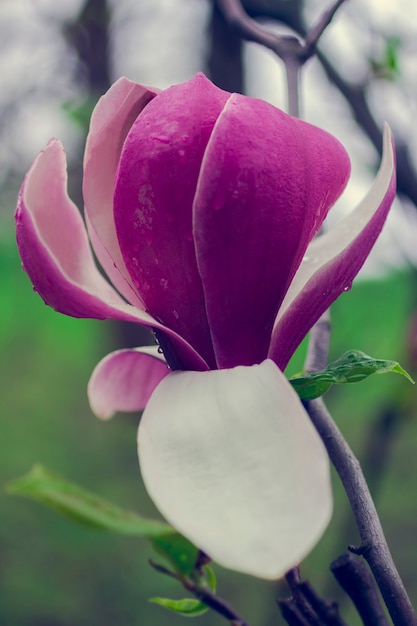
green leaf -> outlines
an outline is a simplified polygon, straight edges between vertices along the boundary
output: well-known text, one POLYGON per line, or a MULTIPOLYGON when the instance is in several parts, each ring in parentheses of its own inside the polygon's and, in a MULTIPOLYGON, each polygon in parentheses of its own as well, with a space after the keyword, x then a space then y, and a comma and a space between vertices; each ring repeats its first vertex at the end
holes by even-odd
POLYGON ((208 588, 214 593, 216 592, 217 583, 216 578, 215 572, 214 571, 210 566, 206 565, 203 569, 206 576, 206 580, 208 588))
POLYGON ((329 364, 325 369, 318 372, 307 374, 302 373, 290 379, 291 383, 301 399, 313 399, 322 395, 334 384, 345 384, 359 382, 374 374, 381 374, 391 372, 400 374, 405 377, 414 384, 413 380, 410 376, 397 362, 388 360, 373 358, 358 350, 351 350, 342 355, 339 359, 329 364))
POLYGON ((102 530, 124 534, 150 538, 178 536, 176 532, 167 524, 142 517, 132 511, 126 510, 105 500, 51 472, 39 465, 35 465, 28 474, 11 482, 7 487, 8 493, 23 496, 45 504, 79 523, 102 530))
POLYGON ((35 465, 28 474, 10 483, 7 487, 8 493, 23 496, 45 504, 69 518, 81 524, 101 530, 115 532, 121 534, 149 538, 154 548, 172 564, 177 572, 183 575, 189 575, 193 570, 197 561, 198 549, 166 523, 155 520, 145 518, 132 511, 124 509, 106 500, 101 498, 53 473, 39 465, 35 465))
POLYGON ((174 600, 165 598, 155 597, 148 600, 151 602, 180 615, 190 617, 196 617, 205 613, 208 609, 207 605, 196 599, 185 598, 180 600, 174 600))

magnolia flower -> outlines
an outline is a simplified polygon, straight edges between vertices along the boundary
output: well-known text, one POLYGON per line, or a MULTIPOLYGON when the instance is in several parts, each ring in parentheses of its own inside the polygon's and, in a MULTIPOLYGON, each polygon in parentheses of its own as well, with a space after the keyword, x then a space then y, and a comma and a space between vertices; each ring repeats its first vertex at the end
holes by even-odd
POLYGON ((31 167, 22 186, 17 209, 17 238, 22 261, 36 291, 57 311, 74 317, 107 318, 136 322, 153 329, 160 346, 117 351, 99 363, 88 385, 92 411, 106 419, 116 411, 145 409, 139 428, 139 458, 145 485, 161 513, 178 530, 223 566, 266 578, 277 578, 307 554, 323 533, 331 514, 332 502, 327 455, 300 402, 282 372, 299 343, 328 306, 349 286, 369 253, 383 225, 396 191, 392 139, 386 129, 383 163, 371 191, 357 209, 325 235, 314 238, 327 213, 344 188, 350 172, 348 156, 334 137, 257 99, 221 91, 202 75, 162 92, 121 79, 99 101, 92 116, 84 163, 85 228, 81 215, 67 195, 66 159, 60 141, 53 139, 31 167), (112 284, 107 282, 95 265, 89 243, 112 284))

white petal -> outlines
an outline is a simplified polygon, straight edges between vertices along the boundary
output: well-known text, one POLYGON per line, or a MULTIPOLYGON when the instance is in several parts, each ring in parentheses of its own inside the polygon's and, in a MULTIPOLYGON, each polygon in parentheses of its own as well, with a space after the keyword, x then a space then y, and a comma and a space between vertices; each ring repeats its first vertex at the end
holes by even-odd
POLYGON ((242 572, 269 579, 278 578, 305 556, 319 539, 330 519, 332 503, 328 458, 322 443, 291 386, 274 363, 268 360, 260 365, 207 372, 172 372, 158 385, 146 408, 139 427, 139 459, 145 484, 157 507, 171 524, 221 565, 242 572))

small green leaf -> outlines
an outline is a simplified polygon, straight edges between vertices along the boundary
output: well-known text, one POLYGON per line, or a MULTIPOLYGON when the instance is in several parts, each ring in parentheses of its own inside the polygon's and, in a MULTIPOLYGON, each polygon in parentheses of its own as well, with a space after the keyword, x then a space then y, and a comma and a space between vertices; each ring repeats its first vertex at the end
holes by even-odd
POLYGON ((351 350, 342 355, 339 359, 331 363, 323 370, 309 374, 299 374, 289 380, 301 399, 313 399, 322 395, 334 384, 345 384, 359 382, 374 374, 381 374, 391 372, 400 374, 405 377, 414 384, 413 380, 410 376, 397 362, 388 360, 379 359, 375 359, 358 350, 351 350))
POLYGON ((189 576, 196 566, 199 550, 191 543, 181 535, 176 533, 152 538, 152 544, 157 553, 168 560, 174 568, 176 572, 184 576, 189 576))
POLYGON ((149 600, 149 601, 178 614, 189 617, 195 617, 204 614, 208 609, 207 605, 196 599, 187 598, 179 600, 174 600, 165 598, 155 597, 149 600))
POLYGON ((217 582, 215 573, 213 569, 209 565, 205 565, 203 569, 206 576, 206 580, 208 588, 214 593, 216 592, 217 582))
POLYGON ((23 496, 45 504, 79 523, 99 529, 124 534, 152 538, 172 535, 176 532, 168 524, 142 517, 132 511, 124 509, 105 500, 52 472, 36 464, 28 474, 11 482, 7 487, 8 493, 23 496))
MULTIPOLYGON (((201 615, 207 611, 208 609, 207 605, 199 600, 186 598, 181 600, 175 600, 157 597, 155 598, 151 598, 150 601, 176 613, 190 617, 201 615)), ((214 571, 210 566, 207 565, 203 567, 204 576, 200 582, 200 586, 208 588, 215 594, 216 588, 216 577, 214 571)))

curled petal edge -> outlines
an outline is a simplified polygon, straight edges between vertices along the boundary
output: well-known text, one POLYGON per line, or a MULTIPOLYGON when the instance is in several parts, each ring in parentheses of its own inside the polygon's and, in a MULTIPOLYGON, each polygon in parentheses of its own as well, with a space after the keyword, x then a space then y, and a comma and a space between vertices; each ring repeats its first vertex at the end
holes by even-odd
POLYGON ((170 372, 163 357, 156 346, 132 349, 128 349, 116 351, 103 358, 96 366, 89 381, 87 391, 89 401, 92 412, 101 419, 106 420, 111 418, 117 412, 124 412, 139 411, 144 409, 156 387, 170 372))
POLYGON ((191 369, 208 370, 207 364, 188 343, 173 331, 163 325, 145 311, 126 303, 100 273, 95 264, 84 223, 78 210, 67 194, 66 159, 62 144, 54 138, 38 156, 27 174, 21 188, 16 213, 16 229, 18 246, 23 265, 35 289, 47 304, 60 313, 79 318, 114 319, 138 323, 158 330, 166 335, 183 362, 191 369))
POLYGON ((134 288, 122 257, 116 233, 113 212, 113 198, 115 177, 124 141, 134 121, 149 101, 158 94, 159 90, 141 85, 122 77, 100 98, 92 114, 85 150, 84 163, 83 194, 85 202, 86 220, 91 242, 96 255, 113 284, 126 299, 138 308, 144 308, 143 304, 134 288))
POLYGON ((145 485, 155 504, 171 525, 224 567, 263 578, 275 580, 306 556, 319 539, 331 518, 332 500, 328 457, 321 441, 295 393, 282 373, 272 361, 268 360, 259 365, 205 372, 173 372, 163 379, 154 392, 141 419, 138 435, 139 461, 145 485))
POLYGON ((386 123, 384 131, 383 157, 379 171, 373 185, 364 199, 356 209, 327 232, 313 240, 289 288, 276 320, 268 356, 282 369, 284 369, 295 350, 304 337, 321 315, 344 291, 348 290, 369 254, 383 226, 395 196, 396 186, 394 141, 390 130, 386 123))

